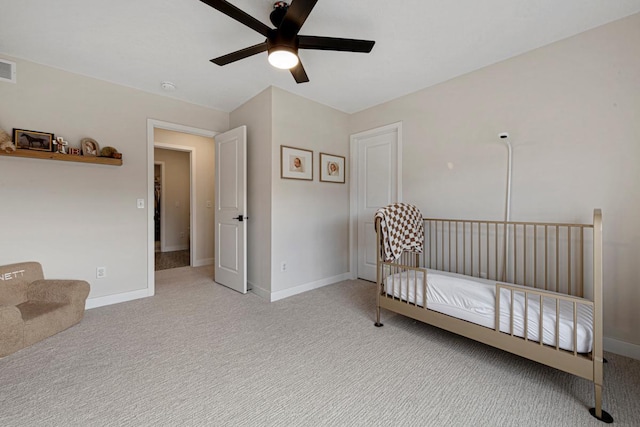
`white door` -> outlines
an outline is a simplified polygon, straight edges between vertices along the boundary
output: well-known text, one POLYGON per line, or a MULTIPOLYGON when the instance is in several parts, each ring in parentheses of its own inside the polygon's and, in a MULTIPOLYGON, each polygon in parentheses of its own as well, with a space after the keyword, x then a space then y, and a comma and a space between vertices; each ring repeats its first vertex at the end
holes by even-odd
POLYGON ((356 188, 352 195, 355 199, 357 215, 357 277, 372 281, 376 281, 376 235, 374 221, 374 214, 377 209, 388 204, 401 201, 401 122, 356 134, 351 136, 352 152, 356 160, 354 173, 357 181, 356 188))
POLYGON ((215 198, 215 281, 239 292, 246 293, 247 289, 246 268, 247 264, 246 251, 247 232, 246 191, 246 126, 243 126, 215 136, 216 149, 215 198))

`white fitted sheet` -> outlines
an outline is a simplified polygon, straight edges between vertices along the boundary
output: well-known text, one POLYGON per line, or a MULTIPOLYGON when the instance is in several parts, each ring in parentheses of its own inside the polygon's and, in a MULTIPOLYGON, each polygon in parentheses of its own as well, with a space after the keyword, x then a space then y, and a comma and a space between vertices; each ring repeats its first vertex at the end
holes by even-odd
MULTIPOLYGON (((495 328, 495 282, 473 277, 433 270, 427 270, 427 308, 451 316, 493 329, 495 328)), ((410 270, 407 278, 406 272, 388 276, 385 281, 385 289, 387 294, 419 306, 423 306, 423 272, 410 270)), ((593 334, 593 316, 591 307, 583 304, 577 304, 577 353, 587 353, 592 350, 593 334)), ((573 351, 573 334, 574 324, 573 303, 566 301, 560 301, 560 325, 559 332, 560 338, 559 347, 565 350, 573 351)), ((556 298, 543 298, 543 343, 556 346, 556 298)), ((528 330, 527 339, 539 342, 540 301, 538 295, 529 295, 528 300, 528 330)), ((523 292, 515 292, 514 297, 514 317, 513 321, 514 335, 524 338, 524 327, 525 297, 523 292)), ((510 333, 511 296, 510 290, 502 289, 500 301, 500 331, 510 333)))

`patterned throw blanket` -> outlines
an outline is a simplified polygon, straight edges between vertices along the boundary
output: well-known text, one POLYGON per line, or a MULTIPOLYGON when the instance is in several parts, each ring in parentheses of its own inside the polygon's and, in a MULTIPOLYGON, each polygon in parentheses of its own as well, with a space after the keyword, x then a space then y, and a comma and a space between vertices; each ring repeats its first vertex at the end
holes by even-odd
POLYGON ((424 231, 423 218, 419 209, 413 205, 402 203, 396 203, 378 209, 374 216, 374 221, 380 218, 381 231, 382 237, 382 256, 385 261, 391 261, 396 259, 402 254, 403 250, 408 250, 419 253, 422 253, 424 241, 424 231))

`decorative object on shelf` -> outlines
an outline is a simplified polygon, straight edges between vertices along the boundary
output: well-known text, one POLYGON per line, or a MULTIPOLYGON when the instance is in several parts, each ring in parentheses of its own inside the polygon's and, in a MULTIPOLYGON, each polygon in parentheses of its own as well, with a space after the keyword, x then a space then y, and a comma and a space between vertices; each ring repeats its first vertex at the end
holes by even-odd
POLYGON ((13 129, 14 136, 14 141, 17 147, 21 149, 28 149, 40 151, 52 151, 54 138, 54 134, 44 132, 19 129, 13 129))
POLYGON ((94 139, 90 138, 83 138, 81 141, 82 154, 86 156, 98 156, 99 152, 99 144, 94 139))
POLYGON ((12 141, 11 137, 7 132, 0 128, 0 151, 11 152, 16 150, 16 148, 12 141))
POLYGON ((79 148, 72 147, 68 147, 67 150, 69 155, 80 155, 81 153, 81 149, 79 148))
POLYGON ((17 149, 11 140, 7 140, 9 141, 4 141, 0 142, 0 150, 8 153, 13 152, 17 149))
POLYGON ((63 137, 57 137, 53 143, 57 146, 56 152, 62 154, 67 154, 66 147, 68 144, 67 140, 66 142, 63 137))
POLYGON ((114 155, 114 154, 118 153, 117 149, 113 147, 109 146, 105 146, 107 147, 103 147, 100 152, 100 156, 103 157, 115 158, 114 155))
POLYGON ((324 153, 320 153, 320 181, 324 182, 341 183, 345 183, 345 157, 324 153))
POLYGON ((313 180, 313 151, 291 147, 281 145, 281 178, 290 179, 313 180))

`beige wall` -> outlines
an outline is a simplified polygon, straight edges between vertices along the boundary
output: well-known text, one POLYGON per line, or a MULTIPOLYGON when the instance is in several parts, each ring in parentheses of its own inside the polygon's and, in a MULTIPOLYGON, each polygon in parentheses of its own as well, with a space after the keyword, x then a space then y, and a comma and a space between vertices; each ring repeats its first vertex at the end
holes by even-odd
POLYGON ((112 145, 123 153, 123 166, 119 167, 32 159, 0 158, 0 191, 3 198, 1 264, 29 260, 41 261, 48 277, 71 277, 88 280, 91 284, 90 299, 134 292, 144 293, 149 283, 147 260, 147 209, 152 208, 152 200, 148 200, 147 118, 216 131, 225 131, 228 127, 228 113, 217 111, 2 55, 6 59, 17 62, 17 84, 0 82, 0 127, 10 132, 13 127, 51 132, 66 138, 72 146, 78 146, 81 138, 92 137, 102 145, 112 145), (107 267, 107 278, 95 279, 97 266, 107 267), (136 208, 136 199, 146 199, 145 209, 136 208))
POLYGON ((312 287, 314 283, 333 283, 349 271, 348 233, 349 213, 349 184, 319 182, 319 152, 348 157, 348 115, 344 113, 277 88, 273 88, 273 103, 272 188, 272 293, 283 296, 296 289, 312 287), (296 147, 313 151, 313 182, 280 178, 280 145, 296 147), (281 272, 281 262, 287 263, 287 272, 281 272))
POLYGON ((231 128, 245 123, 248 127, 249 235, 249 278, 254 291, 264 297, 274 300, 338 281, 347 276, 349 267, 348 240, 348 217, 349 213, 348 184, 319 183, 319 153, 324 152, 344 156, 348 156, 347 114, 274 87, 264 91, 230 114, 231 128), (280 177, 280 145, 284 145, 313 150, 314 181, 285 180, 280 177), (287 272, 281 272, 282 262, 287 263, 287 272))
POLYGON ((499 132, 508 131, 514 144, 512 220, 590 221, 594 207, 602 207, 604 216, 605 332, 610 347, 617 342, 640 345, 638 308, 640 304, 640 220, 640 193, 637 189, 640 175, 640 14, 630 17, 353 115, 349 122, 352 133, 399 121, 403 121, 403 199, 418 205, 427 216, 503 219, 506 181, 507 150, 497 137, 499 132))
POLYGON ((247 215, 249 219, 247 223, 247 279, 249 287, 258 294, 269 300, 271 291, 271 207, 272 203, 271 188, 271 171, 273 166, 269 160, 271 156, 272 136, 272 89, 268 88, 235 110, 230 115, 230 127, 235 128, 243 125, 247 125, 247 215))
POLYGON ((188 152, 157 148, 154 151, 154 161, 164 163, 164 179, 163 198, 160 204, 164 204, 164 215, 160 217, 164 233, 161 249, 165 252, 189 249, 190 229, 190 156, 188 152))

